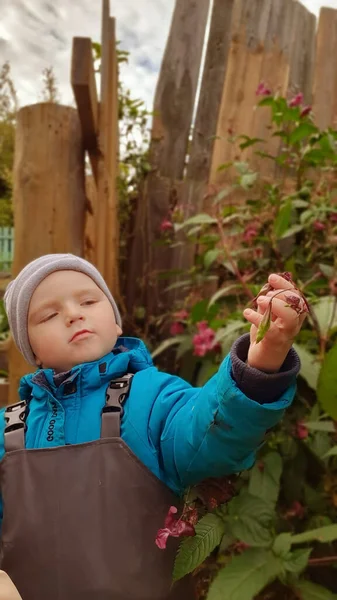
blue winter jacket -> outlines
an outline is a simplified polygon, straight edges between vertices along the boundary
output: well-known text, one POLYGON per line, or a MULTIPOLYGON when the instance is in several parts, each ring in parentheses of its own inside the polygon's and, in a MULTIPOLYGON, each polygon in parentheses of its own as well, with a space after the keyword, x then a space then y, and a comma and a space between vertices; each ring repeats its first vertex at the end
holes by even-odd
MULTIPOLYGON (((209 477, 236 473, 251 467, 254 461, 256 450, 263 441, 266 431, 278 422, 294 397, 295 385, 290 386, 278 401, 266 404, 260 404, 246 396, 237 386, 231 374, 231 358, 227 355, 216 374, 202 388, 195 388, 181 378, 158 371, 154 366, 150 355, 143 342, 134 338, 120 338, 117 344, 126 347, 128 351, 116 353, 116 349, 96 362, 82 364, 73 368, 64 382, 56 386, 52 369, 41 370, 22 378, 19 392, 21 399, 29 400, 29 411, 27 419, 26 448, 45 448, 67 444, 79 444, 100 438, 101 412, 104 405, 106 388, 111 380, 129 372, 134 373, 130 393, 124 405, 124 414, 121 427, 121 436, 134 453, 150 470, 176 493, 181 494, 186 487, 209 477)), ((0 412, 0 460, 4 453, 4 408, 0 412)))

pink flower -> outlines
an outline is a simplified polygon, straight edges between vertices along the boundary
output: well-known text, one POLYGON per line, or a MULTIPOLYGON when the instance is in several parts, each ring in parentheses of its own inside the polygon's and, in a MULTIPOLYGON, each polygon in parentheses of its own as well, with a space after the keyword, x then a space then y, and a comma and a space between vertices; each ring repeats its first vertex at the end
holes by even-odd
POLYGON ((297 501, 294 501, 292 505, 288 511, 286 512, 285 517, 287 519, 296 517, 300 519, 304 518, 305 514, 305 509, 301 503, 297 501))
POLYGON ((249 243, 255 239, 258 234, 258 229, 253 225, 248 225, 243 235, 243 238, 245 242, 249 243))
POLYGON ((181 519, 176 520, 173 515, 174 515, 178 512, 177 507, 171 506, 165 519, 164 528, 158 530, 155 542, 159 549, 166 549, 167 540, 169 536, 176 537, 176 538, 184 536, 195 536, 195 531, 193 526, 180 518, 181 519))
POLYGON ((301 440, 305 439, 309 436, 309 432, 306 426, 303 421, 298 421, 296 424, 295 433, 296 437, 301 440))
POLYGON ((215 335, 215 331, 209 327, 206 321, 202 321, 197 324, 198 332, 193 338, 194 352, 195 356, 203 357, 209 351, 213 350, 217 344, 214 343, 215 335))
POLYGON ((179 321, 183 321, 187 319, 189 315, 189 313, 185 310, 183 309, 174 313, 174 317, 179 321))
POLYGON ((258 86, 256 93, 257 96, 267 96, 271 95, 271 90, 267 87, 265 85, 262 81, 258 86))
POLYGON ((184 325, 178 322, 173 322, 171 325, 170 330, 170 334, 173 336, 179 335, 183 333, 184 331, 184 325))
POLYGON ((300 114, 301 119, 302 118, 306 116, 311 113, 312 109, 312 107, 310 106, 305 106, 302 110, 300 114))
POLYGON ((321 231, 325 230, 325 224, 318 220, 314 222, 313 226, 315 231, 321 231))
POLYGON ((160 230, 161 232, 165 232, 171 230, 173 227, 173 223, 168 219, 164 219, 160 225, 160 230))
POLYGON ((289 105, 289 107, 296 107, 301 105, 303 101, 303 94, 300 92, 290 100, 289 105))

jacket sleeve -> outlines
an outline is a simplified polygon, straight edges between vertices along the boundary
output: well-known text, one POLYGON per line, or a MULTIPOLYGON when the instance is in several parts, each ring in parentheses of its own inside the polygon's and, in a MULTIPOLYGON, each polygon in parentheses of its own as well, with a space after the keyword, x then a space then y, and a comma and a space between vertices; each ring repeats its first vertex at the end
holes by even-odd
POLYGON ((201 388, 188 387, 180 378, 159 374, 163 376, 160 392, 157 396, 150 420, 150 436, 153 444, 159 451, 164 475, 168 484, 180 492, 188 486, 199 482, 208 477, 219 477, 239 472, 253 466, 256 451, 263 442, 266 431, 276 425, 292 402, 296 389, 296 378, 293 377, 292 384, 273 402, 260 403, 250 398, 240 389, 233 376, 230 354, 223 362, 217 374, 213 377, 201 388), (158 428, 158 414, 165 415, 165 406, 171 409, 166 411, 166 416, 158 428))
MULTIPOLYGON (((5 412, 6 408, 2 408, 1 410, 0 408, 0 462, 3 458, 5 453, 4 442, 5 419, 5 412)), ((0 493, 0 536, 1 534, 2 523, 3 515, 3 506, 2 497, 0 493)))

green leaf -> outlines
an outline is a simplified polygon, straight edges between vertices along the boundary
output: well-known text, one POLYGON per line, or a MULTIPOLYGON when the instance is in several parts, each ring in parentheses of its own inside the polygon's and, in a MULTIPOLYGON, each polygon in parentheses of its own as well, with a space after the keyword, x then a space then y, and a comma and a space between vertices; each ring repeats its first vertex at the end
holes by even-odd
POLYGON ((299 534, 292 536, 291 541, 292 544, 300 544, 315 541, 322 543, 328 543, 333 541, 337 539, 337 524, 331 525, 319 528, 299 534))
POLYGON ((204 267, 207 269, 215 262, 218 257, 222 252, 220 249, 216 248, 207 251, 204 256, 204 267))
POLYGON ((324 458, 328 458, 332 457, 337 456, 337 445, 335 446, 334 446, 322 457, 324 458))
POLYGON ((296 574, 300 574, 307 566, 310 555, 313 549, 299 549, 289 553, 286 557, 283 558, 283 563, 284 569, 288 572, 296 574))
POLYGON ((191 572, 203 562, 220 543, 225 531, 225 522, 219 517, 212 513, 208 513, 195 526, 196 535, 185 539, 180 546, 176 557, 173 574, 173 579, 175 582, 191 572))
POLYGON ((273 96, 268 96, 259 101, 258 106, 273 106, 275 103, 276 102, 273 96))
POLYGON ((271 452, 262 459, 263 468, 261 471, 261 463, 256 463, 251 472, 248 490, 251 495, 255 497, 262 498, 267 503, 274 507, 278 498, 280 487, 280 480, 282 472, 282 460, 280 455, 276 452, 271 452))
POLYGON ((316 356, 310 353, 305 347, 298 344, 294 344, 294 348, 298 354, 301 362, 301 366, 300 375, 304 378, 307 383, 312 389, 316 390, 317 386, 320 369, 320 364, 316 361, 316 356))
POLYGON ((233 191, 232 188, 224 188, 226 189, 222 189, 215 197, 213 201, 213 205, 218 203, 225 198, 229 196, 232 192, 233 191))
POLYGON ((151 355, 153 359, 169 348, 175 345, 180 344, 186 341, 189 337, 189 336, 182 335, 180 336, 175 336, 175 337, 164 340, 154 351, 151 355))
POLYGON ((273 537, 270 528, 274 515, 273 507, 266 503, 263 499, 254 497, 247 493, 243 492, 229 503, 228 508, 228 515, 225 520, 230 524, 231 531, 236 538, 253 547, 267 547, 271 545, 273 537))
POLYGON ((246 324, 241 321, 237 320, 233 320, 228 323, 225 327, 218 329, 216 334, 215 341, 221 343, 223 356, 227 355, 232 345, 237 338, 240 332, 244 331, 246 324))
POLYGON ((272 549, 275 555, 277 556, 284 557, 288 555, 291 549, 291 541, 292 537, 290 533, 281 533, 275 538, 272 549))
POLYGON ((288 229, 282 234, 281 239, 284 239, 293 235, 295 235, 303 230, 303 225, 294 225, 288 229))
POLYGON ((220 288, 211 298, 208 305, 208 309, 218 300, 224 296, 230 295, 229 294, 229 292, 233 292, 238 289, 238 286, 234 284, 235 285, 229 285, 223 288, 220 288))
POLYGON ((318 381, 317 392, 318 401, 326 413, 335 420, 337 420, 337 367, 336 369, 337 361, 337 345, 336 343, 326 355, 322 365, 318 381))
POLYGON ((250 189, 256 181, 257 179, 257 173, 245 173, 240 179, 240 185, 246 190, 250 189))
POLYGON ((207 598, 207 600, 251 600, 270 583, 276 579, 282 572, 282 563, 271 551, 267 551, 255 549, 249 549, 239 556, 233 556, 230 564, 223 568, 218 574, 211 585, 207 598))
POLYGON ((316 303, 311 306, 315 314, 317 320, 319 324, 322 336, 328 336, 329 330, 337 326, 337 311, 335 308, 336 298, 332 296, 324 296, 319 299, 316 303))
POLYGON ((182 223, 183 227, 192 225, 215 224, 217 223, 217 220, 210 216, 209 214, 205 213, 201 213, 191 217, 182 223))
POLYGON ((332 266, 325 264, 320 263, 319 266, 319 268, 323 275, 330 279, 334 274, 334 269, 332 266))
POLYGON ((321 420, 323 421, 309 421, 304 423, 307 428, 308 429, 314 431, 318 431, 322 432, 333 433, 336 431, 334 423, 331 421, 325 421, 321 420))
POLYGON ((281 239, 283 235, 289 228, 291 219, 292 211, 292 203, 290 199, 285 203, 283 204, 275 220, 274 225, 274 233, 277 239, 281 239))
POLYGON ((311 582, 305 580, 296 582, 295 587, 295 591, 299 592, 301 600, 337 600, 337 595, 332 593, 331 591, 325 588, 311 582))
POLYGON ((309 122, 303 122, 297 127, 296 127, 290 136, 289 140, 290 144, 294 144, 302 141, 317 131, 317 129, 314 125, 309 122))

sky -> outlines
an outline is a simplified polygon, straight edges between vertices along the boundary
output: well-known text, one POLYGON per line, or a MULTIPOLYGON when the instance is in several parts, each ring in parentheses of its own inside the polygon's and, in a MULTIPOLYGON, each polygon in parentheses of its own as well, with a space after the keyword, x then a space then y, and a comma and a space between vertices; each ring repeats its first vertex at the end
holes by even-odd
MULTIPOLYGON (((95 41, 100 41, 101 0, 31 0, 0 0, 0 66, 6 61, 10 61, 12 76, 17 90, 20 106, 37 102, 42 100, 42 70, 53 66, 62 102, 66 104, 73 104, 73 97, 69 82, 70 74, 72 36, 90 37, 95 41)), ((121 75, 125 84, 132 92, 132 96, 143 99, 148 109, 151 110, 156 83, 166 42, 175 1, 171 0, 110 0, 111 14, 117 18, 117 37, 120 41, 121 48, 130 52, 129 65, 124 68, 121 75)), ((337 9, 337 0, 302 0, 302 4, 317 15, 321 6, 329 6, 337 9)))

